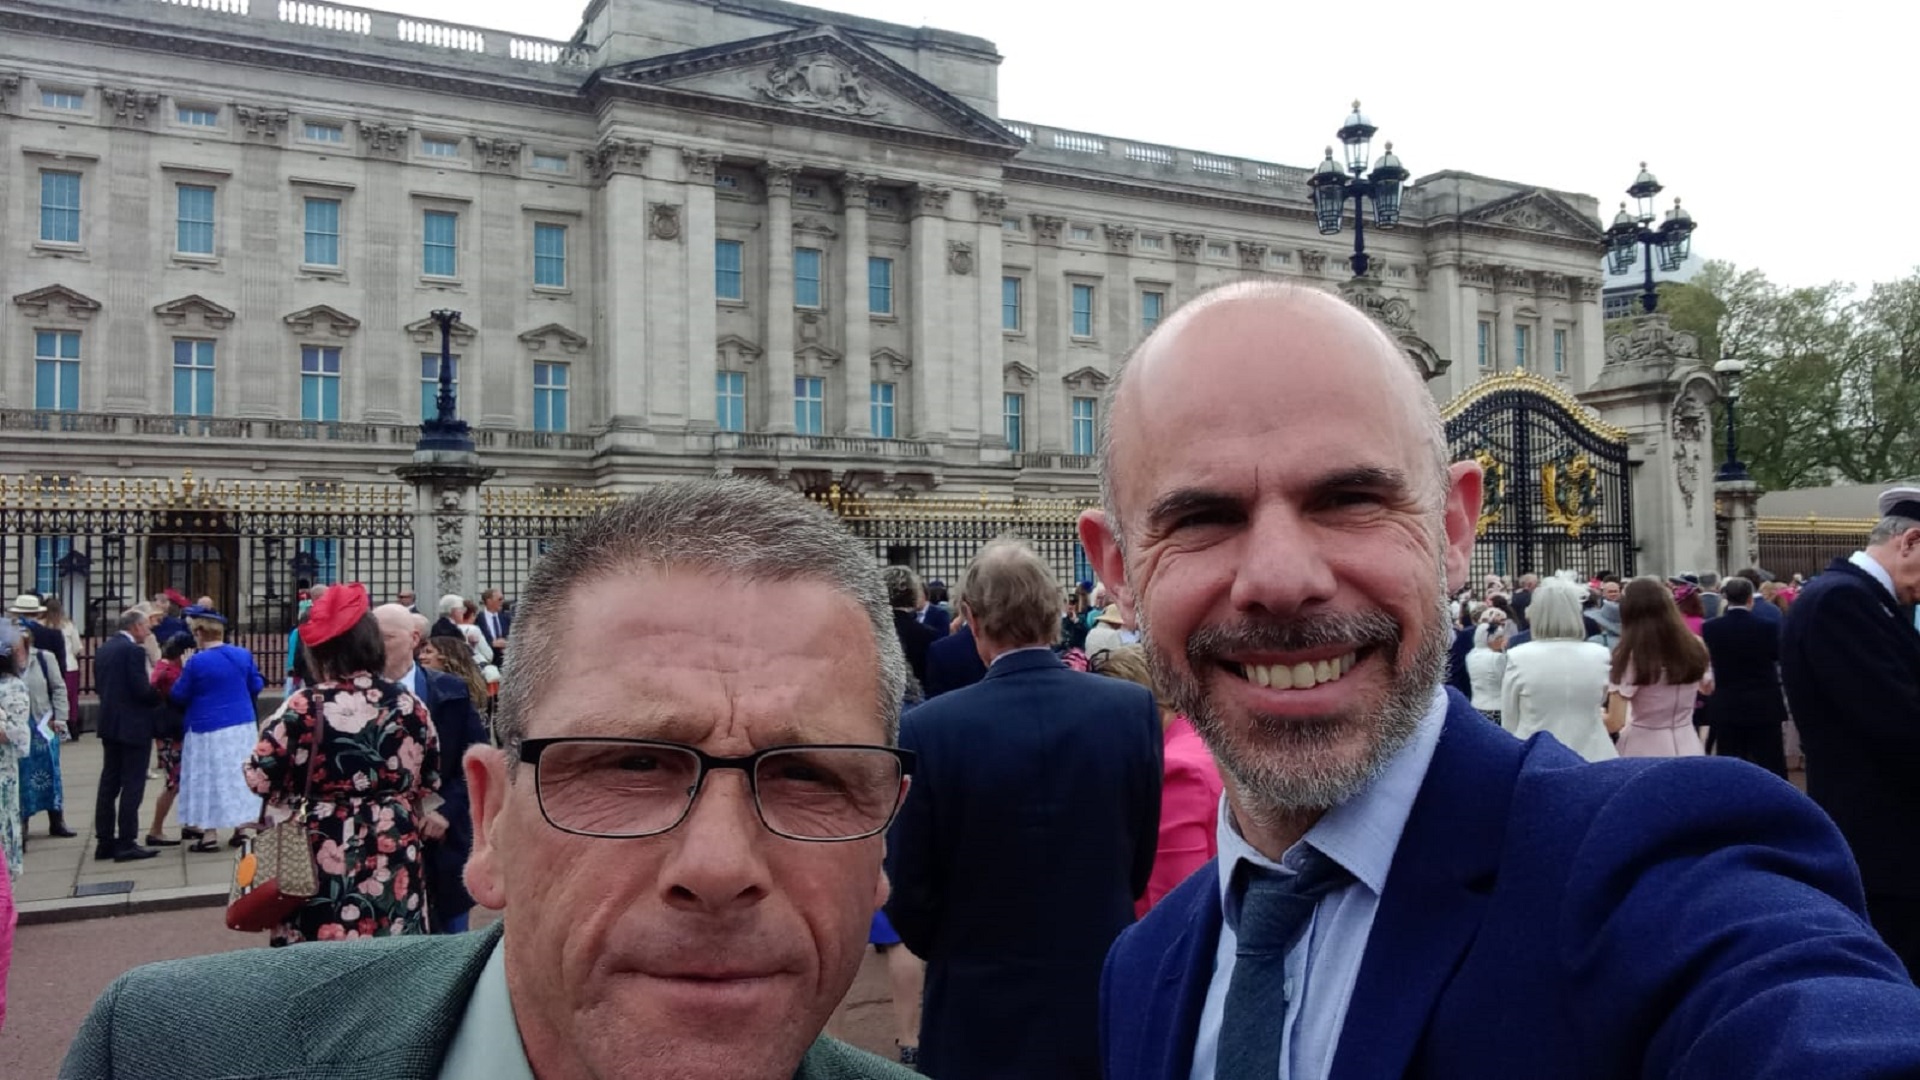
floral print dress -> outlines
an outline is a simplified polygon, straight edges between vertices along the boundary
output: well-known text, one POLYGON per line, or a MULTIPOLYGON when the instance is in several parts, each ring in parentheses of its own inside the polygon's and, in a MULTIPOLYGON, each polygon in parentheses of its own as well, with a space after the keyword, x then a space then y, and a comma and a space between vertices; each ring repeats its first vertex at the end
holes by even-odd
POLYGON ((12 879, 17 880, 23 871, 20 764, 30 751, 32 718, 30 696, 26 683, 15 675, 0 676, 0 854, 4 854, 6 869, 12 879))
POLYGON ((268 722, 246 768, 247 783, 285 817, 299 801, 318 732, 319 756, 306 815, 317 869, 318 893, 271 933, 272 944, 428 933, 421 836, 418 831, 424 796, 439 789, 437 737, 424 702, 394 683, 363 673, 335 682, 324 682, 295 692, 268 722))

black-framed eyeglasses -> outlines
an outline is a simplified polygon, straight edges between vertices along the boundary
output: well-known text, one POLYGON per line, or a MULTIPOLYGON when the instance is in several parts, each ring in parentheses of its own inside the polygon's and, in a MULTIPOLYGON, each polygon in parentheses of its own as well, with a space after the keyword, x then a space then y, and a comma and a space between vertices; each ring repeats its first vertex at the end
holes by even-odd
POLYGON ((738 769, 747 775, 757 814, 768 830, 783 838, 814 842, 839 842, 866 839, 886 830, 898 811, 914 758, 912 752, 891 747, 851 744, 808 744, 768 747, 742 757, 718 757, 684 744, 638 739, 587 737, 522 739, 518 755, 534 769, 535 795, 544 818, 557 830, 583 836, 614 839, 642 838, 669 832, 686 819, 708 775, 716 769, 738 769))

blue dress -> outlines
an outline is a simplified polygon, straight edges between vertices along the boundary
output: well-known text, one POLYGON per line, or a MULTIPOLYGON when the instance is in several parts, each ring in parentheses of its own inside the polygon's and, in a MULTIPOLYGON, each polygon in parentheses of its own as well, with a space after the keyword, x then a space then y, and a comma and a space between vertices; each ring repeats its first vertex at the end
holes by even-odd
MULTIPOLYGON (((30 751, 19 761, 21 814, 22 819, 44 812, 64 813, 63 786, 60 761, 60 739, 58 735, 50 740, 41 736, 36 718, 30 730, 30 751)), ((54 661, 44 653, 35 652, 30 663, 44 665, 40 670, 47 679, 49 694, 65 694, 64 680, 54 661)))

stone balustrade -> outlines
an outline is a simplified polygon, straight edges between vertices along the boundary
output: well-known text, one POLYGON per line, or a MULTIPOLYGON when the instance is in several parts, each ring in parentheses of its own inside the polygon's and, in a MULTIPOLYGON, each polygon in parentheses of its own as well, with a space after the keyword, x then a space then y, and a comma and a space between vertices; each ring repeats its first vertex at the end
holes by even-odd
POLYGON ((1002 124, 1028 143, 1017 160, 1062 165, 1104 172, 1135 173, 1164 180, 1170 172, 1188 183, 1233 185, 1304 202, 1310 197, 1306 182, 1311 170, 1123 139, 1024 122, 1007 120, 1002 124))
MULTIPOLYGON (((0 409, 0 432, 28 431, 135 438, 207 438, 412 446, 419 437, 419 426, 298 420, 0 409)), ((595 437, 584 433, 477 428, 472 433, 476 446, 482 449, 592 451, 595 437)))
POLYGON ((435 51, 448 50, 558 68, 587 68, 590 64, 592 51, 566 42, 524 37, 474 26, 404 17, 398 13, 316 0, 93 0, 83 6, 122 10, 146 3, 204 12, 212 16, 278 24, 286 28, 363 38, 435 51))

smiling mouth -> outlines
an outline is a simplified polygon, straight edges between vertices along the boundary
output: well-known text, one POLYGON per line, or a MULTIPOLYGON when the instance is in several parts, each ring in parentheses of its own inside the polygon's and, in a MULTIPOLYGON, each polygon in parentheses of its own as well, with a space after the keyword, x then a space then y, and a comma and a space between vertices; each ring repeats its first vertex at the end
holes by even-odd
POLYGON ((1264 688, 1279 690, 1303 690, 1337 681, 1353 669, 1356 664, 1373 651, 1364 648, 1335 656, 1290 664, 1246 664, 1222 660, 1220 666, 1237 677, 1264 688))

